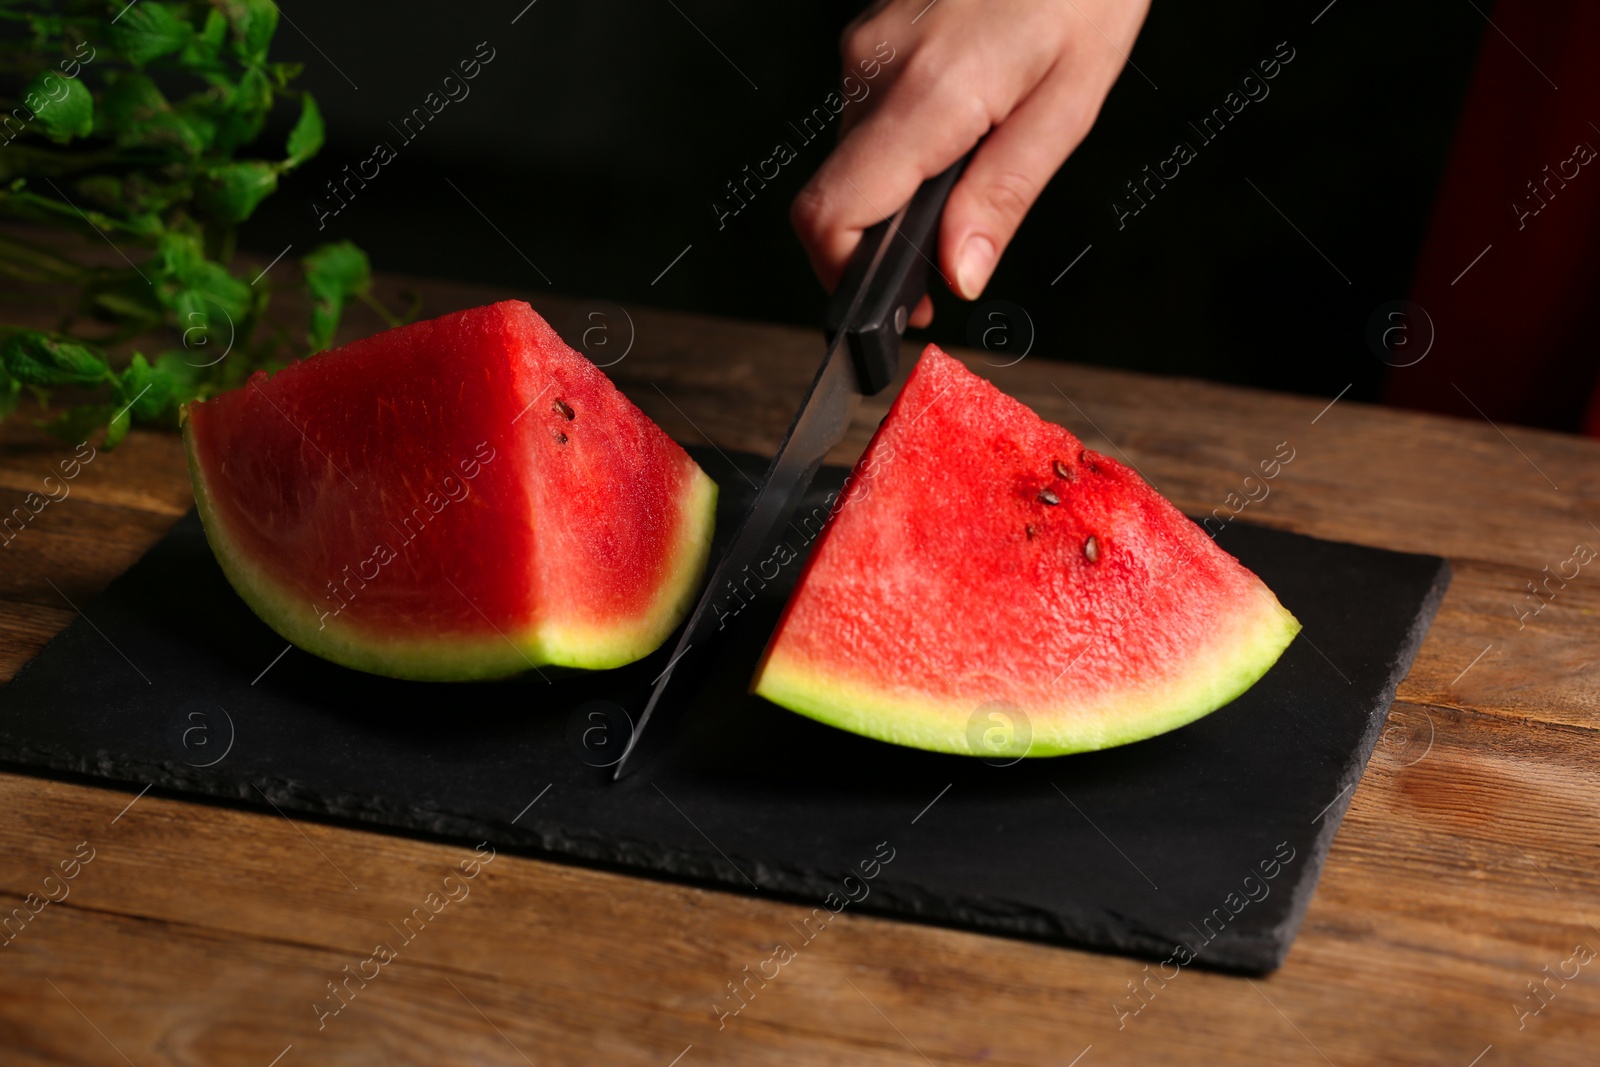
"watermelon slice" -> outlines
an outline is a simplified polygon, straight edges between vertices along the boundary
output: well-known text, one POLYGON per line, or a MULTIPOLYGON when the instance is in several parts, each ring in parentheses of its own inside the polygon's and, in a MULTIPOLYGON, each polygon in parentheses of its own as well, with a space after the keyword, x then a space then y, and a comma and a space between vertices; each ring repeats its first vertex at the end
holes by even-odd
POLYGON ((709 554, 717 488, 692 459, 526 304, 508 301, 394 329, 289 366, 271 378, 259 371, 243 387, 187 408, 184 431, 196 501, 210 543, 231 584, 262 619, 295 645, 337 663, 397 678, 447 680, 499 677, 547 664, 592 668, 616 667, 651 653, 675 629, 691 603, 709 554))
POLYGON ((1096 452, 929 345, 831 510, 834 516, 810 556, 758 670, 753 689, 779 705, 843 729, 902 745, 957 754, 1045 756, 1106 748, 1157 735, 1198 719, 1240 695, 1272 666, 1300 628, 1268 588, 1130 469, 1096 452))

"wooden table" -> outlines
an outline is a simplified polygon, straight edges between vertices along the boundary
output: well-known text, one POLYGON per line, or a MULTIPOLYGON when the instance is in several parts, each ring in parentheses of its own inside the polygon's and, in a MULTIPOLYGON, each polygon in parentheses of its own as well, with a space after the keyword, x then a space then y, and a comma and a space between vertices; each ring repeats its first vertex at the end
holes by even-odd
MULTIPOLYGON (((1450 557, 1456 577, 1352 804, 1287 965, 1256 981, 1188 969, 1147 993, 1141 1012, 1121 1019, 1113 1008, 1146 973, 1143 962, 844 913, 722 1030, 711 1005, 743 967, 766 957, 804 907, 499 854, 471 890, 320 1029, 314 1007, 469 850, 210 804, 16 774, 0 774, 0 889, 8 906, 44 889, 48 869, 93 849, 62 901, 46 906, 0 954, 0 1060, 7 1064, 644 1064, 1145 1064, 1435 1064, 1454 1067, 1600 1062, 1600 960, 1580 962, 1600 949, 1600 732, 1600 559, 1582 568, 1533 618, 1526 585, 1600 539, 1600 443, 1552 434, 1030 359, 1008 368, 973 367, 1098 449, 1127 458, 1190 513, 1211 511, 1283 440, 1296 457, 1245 519, 1332 538, 1450 557)), ((116 453, 104 453, 0 555, 0 680, 12 674, 191 505, 178 438, 138 431, 116 453)), ((627 393, 679 440, 771 452, 821 352, 815 332, 634 309, 636 343, 612 374, 627 393)), ((0 501, 18 503, 70 449, 13 419, 0 434, 0 501)), ((429 315, 511 294, 461 286, 425 284, 429 315)), ((868 402, 835 460, 852 460, 887 405, 868 402)), ((559 325, 572 305, 540 297, 534 303, 559 325)), ((376 322, 353 316, 348 333, 370 332, 376 322)))

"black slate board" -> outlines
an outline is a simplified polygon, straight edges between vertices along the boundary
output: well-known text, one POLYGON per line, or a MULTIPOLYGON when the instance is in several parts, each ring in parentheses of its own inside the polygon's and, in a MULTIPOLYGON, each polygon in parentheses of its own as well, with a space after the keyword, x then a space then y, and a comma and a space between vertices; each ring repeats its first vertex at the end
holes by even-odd
MULTIPOLYGON (((619 753, 627 727, 614 708, 635 709, 668 653, 616 671, 469 685, 405 683, 352 672, 291 649, 252 614, 225 582, 192 512, 0 691, 0 762, 207 796, 314 817, 353 821, 776 896, 806 903, 1163 958, 1184 944, 1201 966, 1260 972, 1280 965, 1305 912, 1329 846, 1386 715, 1450 580, 1447 562, 1234 523, 1218 540, 1262 577, 1305 629, 1265 679, 1226 709, 1164 736, 1110 751, 1005 765, 897 748, 837 731, 745 695, 752 667, 788 590, 771 585, 767 599, 747 610, 667 747, 620 785, 596 765, 619 753)), ((761 459, 697 454, 724 489, 718 530, 730 531, 749 491, 731 463, 758 477, 761 459)), ((839 487, 844 471, 826 469, 812 496, 839 487)))

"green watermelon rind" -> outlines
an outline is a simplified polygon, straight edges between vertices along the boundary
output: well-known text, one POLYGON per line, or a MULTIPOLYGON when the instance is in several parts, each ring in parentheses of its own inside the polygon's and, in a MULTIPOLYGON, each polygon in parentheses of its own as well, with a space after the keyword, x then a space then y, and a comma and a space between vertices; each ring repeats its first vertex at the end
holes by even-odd
POLYGON ((696 465, 680 506, 680 522, 677 558, 669 570, 671 577, 663 586, 650 610, 640 617, 631 632, 624 622, 607 629, 556 628, 545 632, 539 645, 551 664, 591 670, 619 668, 637 661, 657 650, 685 619, 695 603, 709 564, 719 489, 716 483, 696 465))
MULTIPOLYGON (((1302 627, 1263 585, 1260 605, 1235 617, 1235 627, 1217 626, 1217 639, 1192 654, 1190 669, 1177 668, 1174 682, 1155 691, 1109 694, 1095 705, 1070 708, 1022 707, 1032 734, 1025 756, 1048 757, 1106 749, 1140 741, 1185 726, 1223 707, 1252 687, 1280 658, 1302 627)), ((975 691, 966 699, 940 707, 924 699, 905 699, 844 678, 828 678, 825 673, 773 649, 760 669, 755 693, 774 703, 831 726, 898 745, 958 755, 989 755, 973 751, 968 724, 975 709, 1003 694, 975 691)))
POLYGON ((607 670, 637 661, 658 648, 688 614, 709 560, 718 491, 716 484, 698 467, 680 501, 680 524, 676 558, 649 611, 608 628, 561 629, 466 637, 443 636, 406 640, 387 635, 372 635, 334 618, 322 623, 308 601, 284 587, 235 547, 210 497, 190 426, 186 424, 183 433, 197 509, 208 541, 228 581, 249 607, 280 636, 303 650, 340 665, 375 674, 413 681, 467 681, 503 678, 546 665, 607 670))

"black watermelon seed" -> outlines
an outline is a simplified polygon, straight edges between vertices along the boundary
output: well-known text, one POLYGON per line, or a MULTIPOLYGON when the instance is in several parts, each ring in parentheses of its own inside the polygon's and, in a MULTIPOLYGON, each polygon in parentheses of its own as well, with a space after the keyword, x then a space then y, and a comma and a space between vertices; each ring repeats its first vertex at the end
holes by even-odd
POLYGON ((562 400, 558 398, 554 402, 552 406, 552 410, 561 415, 569 421, 575 418, 575 413, 573 409, 562 400))
POLYGON ((1059 504, 1059 497, 1051 489, 1044 489, 1040 491, 1037 499, 1044 504, 1052 506, 1059 504))

